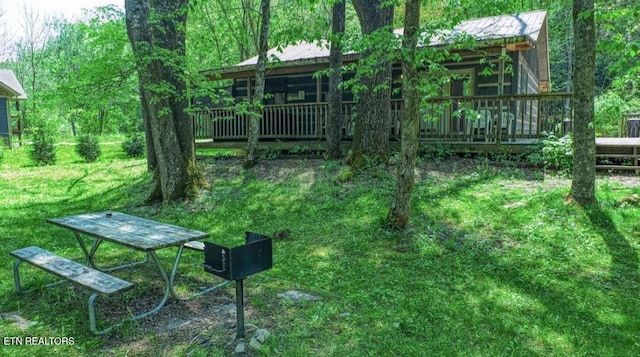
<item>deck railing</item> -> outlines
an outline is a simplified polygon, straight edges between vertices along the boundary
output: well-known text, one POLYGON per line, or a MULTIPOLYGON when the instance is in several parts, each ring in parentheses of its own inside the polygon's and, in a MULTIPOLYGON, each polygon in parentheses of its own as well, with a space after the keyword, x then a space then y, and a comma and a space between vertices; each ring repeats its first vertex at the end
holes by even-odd
MULTIPOLYGON (((572 96, 569 92, 560 94, 537 94, 494 96, 456 97, 425 99, 422 104, 419 137, 424 140, 451 141, 484 141, 489 142, 516 141, 522 139, 536 139, 548 134, 563 135, 572 128, 572 96)), ((303 104, 269 105, 264 107, 260 131, 260 138, 290 140, 295 139, 320 140, 325 138, 325 126, 328 110, 328 103, 307 103, 303 104)), ((212 139, 217 141, 246 139, 248 114, 239 110, 217 108, 193 112, 195 133, 197 139, 212 139)), ((357 106, 352 102, 344 102, 343 107, 343 138, 347 139, 352 138, 357 106)), ((390 122, 390 135, 392 139, 400 139, 400 126, 403 110, 403 100, 391 100, 392 114, 390 122)))
POLYGON ((505 140, 514 141, 521 139, 535 139, 551 134, 562 136, 571 130, 572 120, 572 94, 567 93, 559 94, 534 94, 495 96, 436 98, 426 100, 422 107, 422 119, 420 129, 420 137, 434 139, 500 142, 505 140))

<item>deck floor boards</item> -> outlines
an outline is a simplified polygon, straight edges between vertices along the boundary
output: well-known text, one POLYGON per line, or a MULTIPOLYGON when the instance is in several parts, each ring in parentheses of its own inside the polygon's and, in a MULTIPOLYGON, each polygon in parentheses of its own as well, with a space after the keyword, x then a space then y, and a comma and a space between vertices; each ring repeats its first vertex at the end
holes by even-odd
MULTIPOLYGON (((596 156, 600 158, 618 159, 619 163, 596 164, 597 169, 606 169, 635 170, 640 175, 640 138, 618 137, 598 137, 596 141, 596 156), (627 161, 631 159, 631 166, 627 161)), ((514 153, 525 152, 528 147, 537 143, 539 139, 517 139, 513 141, 504 141, 500 143, 480 141, 457 141, 433 140, 420 138, 420 145, 440 145, 454 152, 489 152, 506 151, 514 153)), ((311 150, 323 150, 325 143, 321 140, 309 140, 307 141, 261 141, 261 147, 266 148, 287 150, 296 147, 306 147, 311 150)), ((246 141, 242 140, 236 141, 225 141, 197 140, 197 147, 242 149, 246 146, 246 141)), ((351 146, 351 141, 343 141, 342 145, 346 150, 351 146)), ((399 141, 392 141, 392 146, 399 145, 399 141)))
POLYGON ((636 146, 640 147, 640 138, 616 137, 603 137, 601 138, 596 138, 596 146, 620 146, 631 147, 636 146))
POLYGON ((640 138, 618 137, 609 137, 605 138, 596 138, 596 157, 602 159, 612 159, 615 161, 609 162, 604 162, 596 163, 596 169, 613 170, 635 170, 635 174, 640 174, 640 138))

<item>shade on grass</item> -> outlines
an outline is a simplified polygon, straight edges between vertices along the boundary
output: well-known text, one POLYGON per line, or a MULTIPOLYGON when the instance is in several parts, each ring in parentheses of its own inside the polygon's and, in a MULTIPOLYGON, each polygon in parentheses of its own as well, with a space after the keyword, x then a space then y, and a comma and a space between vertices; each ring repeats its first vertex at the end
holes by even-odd
MULTIPOLYGON (((314 160, 264 161, 254 171, 242 171, 240 159, 201 159, 212 187, 191 202, 176 203, 163 209, 139 205, 150 188, 144 161, 125 159, 114 149, 106 149, 97 163, 86 164, 62 147, 57 165, 49 167, 32 167, 20 160, 21 150, 6 152, 0 173, 0 226, 0 255, 6 256, 11 249, 35 244, 66 256, 81 258, 77 242, 67 233, 43 222, 47 218, 108 208, 210 232, 214 241, 227 245, 241 244, 245 229, 268 234, 289 228, 291 240, 274 242, 274 268, 255 276, 245 285, 248 304, 257 310, 248 322, 268 328, 273 336, 265 343, 263 354, 276 356, 325 355, 348 356, 449 355, 574 355, 629 356, 640 354, 639 290, 640 208, 622 199, 640 192, 640 185, 630 181, 622 185, 605 178, 598 180, 599 206, 585 209, 563 203, 569 181, 527 174, 516 168, 498 169, 480 160, 460 166, 457 159, 437 165, 426 159, 419 162, 420 174, 414 193, 412 225, 407 232, 387 231, 382 225, 393 190, 393 170, 374 167, 351 180, 337 184, 341 163, 314 160), (281 301, 276 294, 298 289, 322 297, 320 301, 297 305, 281 301)), ((73 347, 57 347, 53 350, 72 356, 107 346, 122 356, 133 342, 147 341, 147 355, 177 352, 198 355, 225 355, 229 348, 223 343, 205 347, 180 338, 167 345, 159 337, 141 334, 133 328, 118 331, 109 339, 98 339, 88 334, 83 324, 85 309, 74 305, 75 294, 60 289, 24 300, 15 296, 11 283, 11 261, 6 258, 0 271, 2 311, 15 311, 39 324, 22 331, 8 320, 0 320, 0 327, 10 335, 74 335, 78 343, 73 347)), ((1 347, 13 356, 51 353, 52 349, 24 349, 1 347)), ((104 246, 105 263, 120 261, 122 251, 104 246)), ((196 257, 186 263, 198 264, 196 257)))

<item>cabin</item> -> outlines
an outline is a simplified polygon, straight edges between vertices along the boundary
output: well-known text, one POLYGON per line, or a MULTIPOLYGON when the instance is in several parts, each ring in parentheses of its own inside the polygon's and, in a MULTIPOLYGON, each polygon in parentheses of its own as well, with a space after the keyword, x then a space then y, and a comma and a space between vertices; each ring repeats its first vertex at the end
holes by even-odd
POLYGON ((12 145, 12 139, 14 135, 21 137, 21 123, 19 118, 20 110, 20 103, 27 99, 27 95, 12 70, 6 69, 0 69, 0 137, 5 145, 11 147, 12 145))
MULTIPOLYGON (((440 97, 423 98, 419 139, 424 142, 473 143, 530 143, 549 133, 561 134, 569 130, 571 123, 571 94, 551 94, 548 49, 547 15, 545 10, 475 19, 462 22, 452 30, 444 31, 425 46, 446 49, 454 36, 463 34, 474 39, 472 47, 453 50, 460 54, 461 60, 443 63, 449 72, 440 97)), ((269 50, 265 89, 267 95, 261 123, 260 139, 264 141, 322 141, 325 136, 324 126, 328 110, 328 78, 313 74, 328 67, 329 49, 325 43, 300 42, 281 49, 269 50)), ((227 143, 246 140, 247 115, 231 106, 197 109, 192 112, 196 139, 210 139, 212 146, 234 146, 227 143)), ((230 67, 220 68, 203 72, 212 80, 226 80, 232 83, 228 89, 236 104, 245 102, 251 98, 255 81, 257 56, 230 67)), ((347 90, 343 93, 343 139, 349 141, 353 134, 354 118, 356 108, 353 94, 347 90)), ((402 93, 398 89, 391 97, 390 140, 399 140, 403 106, 402 93)), ((401 68, 399 63, 393 66, 392 87, 401 89, 401 68)), ((344 53, 344 64, 357 63, 359 57, 357 53, 344 53)), ((347 72, 345 80, 354 75, 347 72)), ((396 30, 396 34, 401 36, 402 30, 396 30)))

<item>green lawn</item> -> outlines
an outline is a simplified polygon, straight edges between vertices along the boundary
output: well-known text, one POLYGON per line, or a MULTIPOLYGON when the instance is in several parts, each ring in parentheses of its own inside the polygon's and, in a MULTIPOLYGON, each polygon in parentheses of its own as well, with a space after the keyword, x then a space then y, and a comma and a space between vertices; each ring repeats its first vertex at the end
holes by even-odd
MULTIPOLYGON (((144 332, 137 323, 129 324, 106 336, 94 337, 88 330, 85 292, 64 285, 21 297, 14 292, 10 250, 33 244, 80 261, 81 253, 72 234, 45 222, 47 218, 100 210, 116 210, 210 232, 214 241, 229 245, 241 243, 245 229, 268 234, 289 228, 291 240, 274 242, 274 268, 247 279, 245 286, 248 309, 247 323, 267 328, 272 335, 257 355, 280 356, 506 356, 640 356, 640 202, 632 195, 640 193, 640 179, 634 178, 622 183, 610 176, 598 179, 598 206, 585 209, 563 203, 570 181, 525 171, 509 164, 493 165, 486 160, 452 159, 438 163, 422 157, 413 202, 412 228, 406 232, 387 231, 382 225, 393 190, 393 172, 387 168, 371 168, 349 181, 337 183, 342 163, 313 160, 264 161, 252 171, 244 171, 238 158, 201 158, 212 188, 191 202, 178 203, 164 208, 140 205, 150 188, 144 160, 125 159, 118 145, 104 145, 102 157, 95 163, 83 163, 70 146, 59 147, 56 166, 32 167, 25 149, 5 150, 0 167, 0 270, 0 314, 12 312, 33 323, 22 330, 11 318, 0 319, 1 337, 74 337, 73 346, 22 346, 0 345, 0 356, 38 356, 46 354, 83 355, 213 356, 230 354, 235 345, 228 342, 235 329, 203 331, 211 334, 211 344, 194 343, 192 336, 158 336, 144 332), (322 297, 320 301, 297 305, 281 301, 276 294, 296 289, 322 297)), ((106 245, 100 253, 106 264, 120 262, 127 251, 106 245)), ((51 282, 53 278, 25 268, 26 283, 51 282)), ((142 283, 142 288, 110 304, 130 302, 146 294, 142 283)), ((200 258, 191 256, 186 261, 196 264, 200 258)), ((225 292, 233 295, 233 284, 225 292)))

